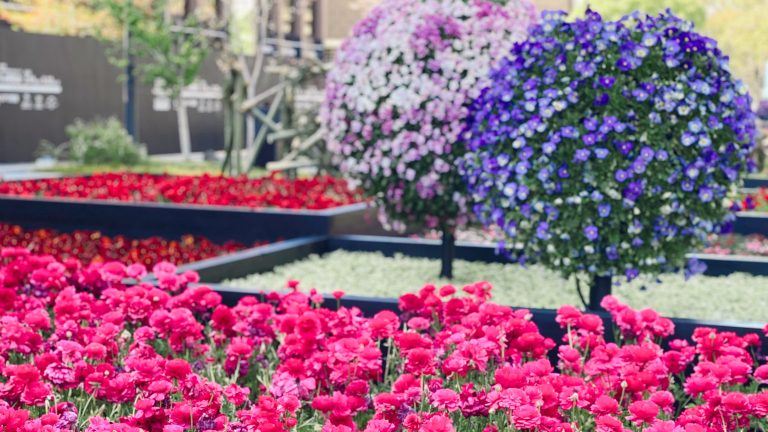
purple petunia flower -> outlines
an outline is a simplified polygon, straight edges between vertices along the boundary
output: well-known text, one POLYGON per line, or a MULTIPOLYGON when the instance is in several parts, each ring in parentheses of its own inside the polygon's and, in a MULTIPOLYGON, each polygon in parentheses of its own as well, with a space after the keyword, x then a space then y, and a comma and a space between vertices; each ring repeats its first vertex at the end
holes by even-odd
POLYGON ((606 248, 606 256, 609 260, 614 261, 618 259, 619 257, 618 250, 616 246, 615 245, 611 245, 606 248))
POLYGON ((607 203, 603 203, 598 205, 597 210, 598 208, 598 214, 599 216, 604 218, 609 216, 611 212, 611 204, 607 203))
POLYGON ((614 176, 615 180, 620 183, 625 181, 628 177, 628 176, 627 172, 621 169, 619 169, 615 171, 614 176))
POLYGON ((579 130, 572 126, 566 126, 561 129, 561 135, 566 138, 572 138, 570 139, 578 138, 579 136, 579 130))
POLYGON ((642 182, 638 181, 632 181, 623 189, 622 193, 624 198, 630 201, 636 201, 642 195, 644 188, 642 182))
POLYGON ((689 259, 686 266, 684 276, 686 280, 687 280, 697 274, 701 274, 705 272, 707 268, 707 264, 694 257, 689 259))
POLYGON ((536 235, 539 239, 546 240, 550 238, 549 230, 549 226, 547 222, 540 222, 536 230, 536 235))
POLYGON ((577 149, 575 152, 573 160, 577 162, 585 162, 589 159, 590 153, 589 149, 577 149))
POLYGON ((588 225, 590 226, 585 227, 583 231, 586 238, 591 241, 596 241, 599 236, 599 232, 597 227, 593 225, 588 225))
POLYGON ((519 200, 523 200, 527 199, 528 196, 530 191, 528 187, 524 185, 519 185, 516 196, 519 200))
POLYGON ((615 143, 616 146, 622 154, 626 156, 627 155, 633 150, 634 146, 632 142, 626 141, 623 141, 615 143))
POLYGON ((689 164, 685 169, 685 174, 688 178, 692 179, 696 179, 699 176, 700 172, 699 168, 695 165, 693 164, 689 164))
POLYGON ((616 80, 617 79, 613 76, 608 76, 604 75, 599 78, 599 84, 603 87, 608 89, 612 88, 616 80))
POLYGON ((703 202, 711 202, 714 196, 713 192, 711 188, 704 186, 706 187, 702 187, 699 191, 699 197, 702 201, 703 202))
POLYGON ((649 94, 643 90, 641 89, 635 89, 633 90, 632 90, 631 94, 634 99, 639 102, 643 102, 647 100, 649 98, 649 94))
POLYGON ((589 117, 585 119, 584 118, 583 124, 584 128, 589 131, 593 131, 597 129, 598 125, 598 121, 594 118, 593 117, 589 117))
POLYGON ((630 282, 639 276, 639 270, 635 268, 630 268, 625 271, 625 275, 628 282, 630 282))
POLYGON ((606 158, 609 154, 609 150, 605 148, 599 147, 593 149, 596 157, 601 160, 606 158))
POLYGON ((599 106, 603 106, 607 105, 610 101, 610 96, 606 93, 601 93, 596 97, 594 101, 594 105, 599 106))
POLYGON ((625 72, 629 71, 633 69, 633 63, 630 57, 622 56, 617 60, 616 65, 617 67, 620 71, 625 72))

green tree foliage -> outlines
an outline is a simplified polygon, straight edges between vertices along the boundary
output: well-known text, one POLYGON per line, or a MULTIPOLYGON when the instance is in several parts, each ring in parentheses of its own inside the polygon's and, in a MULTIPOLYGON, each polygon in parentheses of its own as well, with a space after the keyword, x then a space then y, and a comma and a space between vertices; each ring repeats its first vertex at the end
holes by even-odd
POLYGON ((639 11, 650 14, 656 14, 668 8, 672 10, 677 16, 692 21, 698 26, 702 25, 706 19, 707 13, 705 6, 708 2, 701 0, 666 0, 662 1, 658 0, 577 0, 575 3, 574 11, 580 14, 588 7, 599 12, 606 18, 613 20, 617 19, 633 11, 639 11))
POLYGON ((143 81, 149 84, 159 82, 173 99, 177 115, 181 153, 188 157, 191 150, 187 112, 181 100, 181 92, 184 87, 192 83, 198 75, 203 62, 207 56, 209 43, 207 37, 202 33, 194 15, 176 21, 172 20, 169 13, 169 0, 153 0, 144 5, 124 0, 94 0, 95 9, 106 11, 113 20, 130 35, 130 42, 127 49, 120 43, 112 42, 115 46, 114 52, 121 53, 112 59, 117 66, 125 66, 130 55, 135 59, 136 71, 143 81))

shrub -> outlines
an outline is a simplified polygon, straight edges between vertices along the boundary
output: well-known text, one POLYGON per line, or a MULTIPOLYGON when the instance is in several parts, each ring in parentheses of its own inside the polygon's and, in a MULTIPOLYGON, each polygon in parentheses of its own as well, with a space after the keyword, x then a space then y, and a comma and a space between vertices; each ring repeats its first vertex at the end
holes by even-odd
POLYGON ((508 239, 499 246, 522 261, 536 260, 566 275, 584 271, 597 276, 625 275, 630 280, 642 272, 654 274, 682 266, 686 252, 700 248, 707 234, 718 231, 724 222, 734 218, 724 203, 751 167, 748 156, 754 147, 755 124, 746 87, 730 75, 727 58, 717 47, 716 42, 693 31, 693 25, 667 12, 654 17, 635 14, 616 21, 604 21, 596 12, 588 11, 585 18, 566 23, 563 13, 549 13, 526 41, 517 45, 491 74, 491 82, 472 106, 469 152, 463 162, 463 171, 476 204, 475 211, 486 224, 496 224, 505 230, 508 239))
POLYGON ((84 164, 136 165, 142 161, 144 151, 141 146, 137 145, 125 129, 120 121, 114 117, 106 119, 98 119, 88 122, 78 119, 66 128, 66 133, 69 139, 67 146, 71 160, 84 164))
POLYGON ((464 154, 465 147, 459 135, 465 126, 467 107, 487 78, 487 72, 493 61, 524 36, 529 24, 534 21, 534 8, 528 0, 503 2, 487 0, 468 1, 454 0, 425 1, 419 0, 386 0, 354 27, 353 34, 343 43, 328 77, 322 116, 328 127, 328 147, 343 172, 377 200, 383 216, 395 229, 402 230, 406 225, 444 229, 463 224, 467 218, 466 189, 455 167, 456 159, 464 154))

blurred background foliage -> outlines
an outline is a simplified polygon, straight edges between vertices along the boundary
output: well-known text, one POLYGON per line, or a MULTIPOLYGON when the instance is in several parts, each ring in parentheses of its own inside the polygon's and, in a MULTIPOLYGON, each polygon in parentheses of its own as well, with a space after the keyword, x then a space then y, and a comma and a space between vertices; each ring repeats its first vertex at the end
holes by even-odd
MULTIPOLYGON (((768 90, 764 94, 765 66, 768 59, 768 26, 765 21, 768 10, 768 0, 538 0, 534 1, 542 8, 551 7, 569 9, 574 14, 581 14, 589 6, 609 18, 618 18, 631 11, 638 10, 648 13, 656 13, 669 7, 676 13, 695 22, 699 31, 717 40, 725 53, 730 55, 734 74, 746 82, 756 100, 768 99, 768 90)), ((0 21, 5 21, 16 29, 32 32, 76 36, 87 36, 111 34, 118 38, 121 30, 102 13, 94 12, 90 6, 91 0, 0 0, 0 21)), ((168 13, 175 16, 183 16, 190 4, 194 3, 197 22, 209 22, 215 15, 217 0, 170 0, 168 13)), ((248 3, 257 0, 233 0, 232 6, 244 12, 242 20, 234 20, 234 33, 238 33, 238 28, 247 33, 248 3)), ((348 7, 358 10, 361 17, 378 2, 371 0, 349 0, 348 7)), ((138 4, 148 5, 152 0, 133 0, 138 4)))

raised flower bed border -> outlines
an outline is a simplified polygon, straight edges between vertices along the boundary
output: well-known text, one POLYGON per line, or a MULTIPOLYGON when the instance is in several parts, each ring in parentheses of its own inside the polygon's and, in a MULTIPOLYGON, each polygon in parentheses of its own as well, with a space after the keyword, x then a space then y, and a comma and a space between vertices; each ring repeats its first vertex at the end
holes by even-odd
MULTIPOLYGON (((439 258, 441 251, 440 242, 435 240, 353 235, 338 236, 313 236, 289 240, 192 263, 179 267, 180 271, 191 270, 199 273, 202 284, 210 286, 221 294, 225 303, 232 305, 246 295, 258 295, 262 292, 257 287, 251 288, 232 287, 220 284, 225 279, 243 277, 253 273, 267 272, 280 265, 302 259, 312 254, 322 254, 337 250, 380 252, 389 256, 399 253, 412 257, 439 258)), ((716 328, 720 331, 732 331, 739 334, 752 333, 761 333, 764 324, 742 321, 718 321, 672 318, 676 326, 675 337, 689 339, 695 328, 703 326, 716 328)), ((726 256, 695 254, 695 256, 708 264, 707 274, 723 275, 738 271, 748 272, 757 269, 764 274, 768 273, 768 258, 751 257, 747 260, 739 260, 726 256)), ((359 308, 367 317, 383 310, 397 311, 398 300, 394 298, 355 296, 344 296, 340 303, 345 306, 359 308)), ((469 261, 492 262, 506 262, 504 258, 496 255, 494 246, 461 242, 457 242, 455 258, 469 261)), ((539 327, 543 335, 558 340, 565 334, 555 321, 556 310, 529 308, 533 320, 539 327)), ((325 307, 334 308, 337 300, 329 295, 325 295, 325 307)), ((608 329, 611 324, 610 314, 598 312, 608 329)), ((768 345, 764 345, 764 349, 768 355, 768 345)))
POLYGON ((733 225, 733 232, 742 235, 757 234, 768 235, 768 212, 746 211, 738 212, 736 220, 733 225))
POLYGON ((744 179, 744 188, 753 188, 768 187, 768 176, 749 176, 744 179))
MULTIPOLYGON (((690 341, 696 328, 703 327, 713 328, 720 332, 733 332, 739 335, 750 333, 757 333, 765 343, 762 331, 764 325, 760 323, 741 321, 699 320, 683 318, 670 318, 675 325, 674 335, 669 339, 684 339, 690 341)), ((322 307, 334 309, 339 305, 346 307, 358 307, 365 316, 370 317, 383 310, 399 312, 397 298, 386 298, 346 295, 337 301, 331 294, 323 294, 324 301, 322 307)), ((558 341, 566 334, 555 320, 557 313, 555 309, 524 308, 529 310, 531 314, 531 320, 537 324, 542 335, 558 341)), ((219 284, 202 283, 211 288, 222 296, 222 302, 229 306, 234 306, 242 298, 248 296, 260 296, 262 293, 253 289, 226 286, 219 284)), ((609 312, 591 312, 600 316, 606 329, 614 328, 609 312)), ((762 343, 762 355, 768 354, 768 344, 762 343)), ((557 351, 551 351, 550 356, 552 361, 556 361, 557 351)), ((606 338, 613 341, 613 332, 607 331, 606 338)))
POLYGON ((20 225, 28 229, 41 228, 52 228, 62 231, 82 229, 98 230, 110 235, 119 234, 139 238, 157 235, 170 238, 192 233, 205 236, 213 241, 221 242, 236 240, 247 243, 258 241, 273 241, 315 235, 356 234, 386 234, 376 218, 376 210, 365 203, 359 203, 321 210, 301 210, 270 208, 255 209, 244 207, 166 203, 141 203, 63 198, 52 198, 0 196, 0 221, 20 225))
MULTIPOLYGON (((298 238, 240 251, 184 265, 180 269, 198 272, 202 282, 219 283, 223 280, 244 277, 254 273, 268 272, 278 266, 305 258, 312 254, 323 254, 336 250, 343 250, 359 252, 380 252, 387 256, 391 256, 397 253, 412 257, 439 259, 441 255, 441 241, 433 240, 363 235, 340 235, 336 236, 313 236, 298 238)), ((697 253, 688 255, 696 258, 707 264, 707 270, 704 274, 710 276, 722 276, 737 272, 749 273, 755 275, 768 275, 768 258, 751 256, 730 256, 697 253)), ((456 259, 492 263, 509 263, 504 257, 497 255, 494 245, 463 242, 459 241, 456 246, 456 259)))

